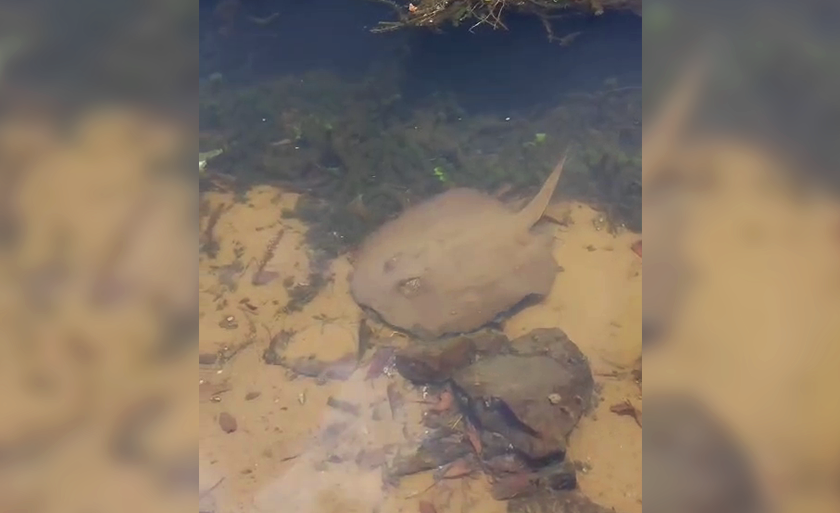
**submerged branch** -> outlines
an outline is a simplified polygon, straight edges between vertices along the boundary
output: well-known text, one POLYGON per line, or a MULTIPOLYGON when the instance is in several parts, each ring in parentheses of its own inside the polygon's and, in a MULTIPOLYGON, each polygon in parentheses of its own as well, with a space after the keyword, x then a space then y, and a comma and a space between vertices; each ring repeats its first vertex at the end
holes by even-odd
POLYGON ((642 0, 419 0, 404 7, 391 0, 371 0, 388 5, 398 16, 398 21, 382 21, 370 31, 375 32, 388 32, 410 27, 422 27, 436 29, 447 23, 457 26, 466 22, 472 23, 470 30, 486 24, 494 29, 507 29, 502 19, 503 12, 515 12, 533 15, 541 19, 549 35, 550 40, 555 40, 548 21, 562 12, 588 13, 599 16, 606 10, 625 9, 641 14, 642 0))

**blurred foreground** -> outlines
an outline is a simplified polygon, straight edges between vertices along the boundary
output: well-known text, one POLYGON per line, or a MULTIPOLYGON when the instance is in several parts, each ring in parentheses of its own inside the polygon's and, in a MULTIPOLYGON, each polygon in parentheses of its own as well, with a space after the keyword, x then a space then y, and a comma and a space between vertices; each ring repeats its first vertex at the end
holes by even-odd
MULTIPOLYGON (((682 67, 684 82, 672 81, 670 102, 660 102, 660 112, 645 125, 644 162, 644 232, 646 252, 644 286, 646 402, 649 408, 645 433, 645 505, 653 511, 732 512, 754 511, 827 512, 840 510, 840 404, 835 397, 840 385, 840 244, 840 196, 829 186, 837 181, 836 146, 828 142, 836 131, 824 124, 836 109, 836 101, 817 93, 832 82, 827 74, 810 83, 799 82, 803 68, 838 70, 827 56, 838 48, 837 38, 804 21, 810 14, 837 15, 826 3, 807 2, 793 10, 770 2, 762 12, 751 11, 739 29, 712 13, 716 7, 694 8, 682 2, 647 3, 657 25, 646 32, 646 74, 648 51, 682 67), (688 57, 712 32, 720 45, 703 59, 688 57), (794 106, 801 109, 796 123, 785 124, 794 106), (752 51, 762 45, 767 54, 760 62, 752 51), (775 27, 773 44, 765 40, 775 27)), ((652 60, 660 71, 662 61, 652 60)))
POLYGON ((187 139, 182 128, 142 111, 104 107, 59 124, 54 117, 29 111, 8 112, 0 127, 0 165, 3 169, 2 264, 4 289, 0 341, 0 511, 181 511, 194 508, 196 478, 195 443, 195 269, 194 186, 178 172, 178 158, 187 139))

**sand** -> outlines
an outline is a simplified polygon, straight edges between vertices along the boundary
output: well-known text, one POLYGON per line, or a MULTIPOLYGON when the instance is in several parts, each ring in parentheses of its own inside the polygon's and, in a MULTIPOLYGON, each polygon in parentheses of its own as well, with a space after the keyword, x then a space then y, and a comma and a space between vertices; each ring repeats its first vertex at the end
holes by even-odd
MULTIPOLYGON (((505 512, 505 503, 491 499, 486 478, 480 476, 442 483, 417 497, 406 498, 432 483, 429 472, 404 478, 397 489, 383 489, 380 469, 361 470, 355 460, 360 451, 383 449, 389 454, 422 435, 421 420, 423 405, 407 401, 405 413, 392 420, 387 408, 386 385, 394 382, 409 399, 421 400, 422 392, 407 385, 399 375, 364 381, 364 366, 344 382, 319 383, 309 378, 291 379, 282 367, 265 364, 260 357, 268 342, 268 334, 290 329, 303 334, 295 337, 289 349, 301 357, 311 353, 324 360, 336 359, 351 350, 362 314, 349 295, 347 278, 352 265, 346 256, 331 262, 333 281, 299 312, 280 313, 289 298, 281 282, 286 276, 305 281, 308 253, 304 240, 305 226, 293 219, 280 219, 281 210, 294 207, 297 195, 262 186, 223 214, 214 232, 221 246, 216 260, 201 258, 200 269, 201 352, 213 352, 249 338, 249 316, 258 327, 256 342, 220 368, 211 366, 202 371, 202 380, 227 383, 230 390, 221 394, 219 402, 202 402, 200 412, 201 487, 205 488, 225 477, 214 493, 219 511, 381 512, 418 511, 418 500, 431 501, 439 511, 505 512), (236 245, 245 249, 240 261, 259 260, 273 233, 284 228, 284 237, 267 268, 281 273, 276 282, 256 287, 250 283, 253 267, 239 279, 235 291, 218 296, 218 278, 212 267, 232 263, 236 245), (325 406, 329 396, 359 405, 361 414, 356 418, 325 406), (225 411, 236 417, 239 429, 231 434, 219 429, 218 416, 225 411), (325 437, 323 431, 339 422, 347 425, 336 438, 325 437), (238 329, 228 330, 218 325, 228 315, 238 318, 238 329), (246 314, 238 305, 245 297, 258 311, 246 314), (259 397, 246 401, 248 392, 259 392, 259 397)), ((629 249, 639 235, 624 232, 616 237, 606 232, 601 214, 584 205, 572 203, 552 207, 569 210, 573 224, 556 232, 555 257, 563 268, 549 296, 541 303, 517 314, 504 325, 511 339, 536 327, 562 327, 590 358, 595 372, 604 374, 630 366, 640 353, 641 259, 629 249)), ((628 398, 641 408, 639 388, 628 379, 598 377, 602 400, 596 412, 584 419, 571 438, 570 457, 585 463, 587 471, 580 475, 580 488, 595 501, 626 513, 641 512, 642 475, 641 430, 632 419, 611 414, 608 406, 628 398)), ((213 192, 203 198, 212 204, 233 204, 232 196, 213 192)), ((380 335, 401 338, 391 331, 380 335)))

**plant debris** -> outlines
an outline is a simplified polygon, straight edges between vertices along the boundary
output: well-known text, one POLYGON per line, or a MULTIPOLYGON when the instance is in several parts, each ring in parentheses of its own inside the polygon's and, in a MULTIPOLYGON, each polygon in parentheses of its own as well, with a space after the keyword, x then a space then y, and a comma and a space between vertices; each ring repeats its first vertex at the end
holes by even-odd
POLYGON ((373 331, 368 324, 366 319, 363 318, 360 322, 357 334, 358 340, 358 353, 357 358, 360 362, 362 360, 370 344, 370 342, 373 337, 373 331))
POLYGON ((201 234, 199 241, 199 253, 205 253, 211 259, 215 259, 219 249, 219 244, 215 236, 215 228, 221 216, 228 208, 227 204, 220 203, 212 210, 206 222, 205 227, 201 234))
POLYGON ((396 384, 392 383, 389 383, 386 392, 390 411, 392 419, 394 419, 397 411, 402 407, 404 400, 402 395, 397 391, 396 384))
POLYGON ((333 408, 353 416, 359 416, 359 408, 358 406, 347 401, 339 400, 331 396, 327 400, 327 405, 333 408))
POLYGON ((387 367, 388 367, 393 363, 396 352, 395 348, 386 346, 378 348, 372 357, 365 376, 365 381, 374 379, 382 375, 387 367))
POLYGON ((536 16, 541 20, 550 40, 567 46, 577 35, 573 33, 560 38, 555 36, 550 23, 551 19, 574 12, 589 14, 600 15, 607 9, 628 9, 641 15, 642 0, 415 0, 406 7, 392 0, 375 0, 391 7, 394 11, 398 21, 382 21, 370 31, 377 33, 394 31, 409 27, 421 27, 437 30, 441 25, 450 24, 457 26, 470 24, 470 31, 485 25, 493 29, 507 29, 504 20, 505 14, 509 12, 536 16))
POLYGON ((623 402, 615 404, 610 407, 610 412, 623 416, 629 416, 633 418, 640 428, 642 425, 642 412, 635 407, 628 399, 623 402))
POLYGON ((261 286, 269 283, 279 277, 279 273, 272 271, 266 271, 265 267, 274 257, 275 252, 278 245, 285 233, 285 229, 281 228, 269 242, 265 250, 262 258, 259 262, 256 270, 252 277, 252 284, 256 286, 261 286))
MULTIPOLYGON (((402 88, 401 71, 388 68, 375 79, 351 84, 333 73, 314 73, 235 88, 202 86, 200 94, 203 145, 221 144, 228 148, 213 166, 237 177, 236 188, 244 192, 253 185, 270 183, 301 195, 292 209, 283 211, 282 218, 296 217, 307 225, 306 244, 314 250, 313 275, 297 283, 292 279, 283 283, 291 295, 284 312, 299 311, 330 279, 318 270, 320 262, 347 252, 377 227, 412 204, 451 187, 465 186, 484 191, 509 189, 509 198, 529 196, 556 159, 554 144, 523 145, 542 133, 548 141, 574 141, 576 148, 572 157, 573 168, 561 181, 560 189, 568 196, 576 197, 603 209, 610 224, 635 230, 641 227, 641 188, 638 184, 641 170, 641 93, 639 87, 617 87, 613 82, 603 84, 605 89, 570 95, 556 106, 516 123, 484 117, 464 117, 463 108, 453 99, 442 98, 420 106, 409 102, 402 88), (294 143, 278 146, 271 143, 287 139, 294 143), (271 123, 255 122, 270 117, 271 123), (310 91, 320 91, 315 99, 310 91)), ((452 7, 459 2, 443 1, 452 7)))

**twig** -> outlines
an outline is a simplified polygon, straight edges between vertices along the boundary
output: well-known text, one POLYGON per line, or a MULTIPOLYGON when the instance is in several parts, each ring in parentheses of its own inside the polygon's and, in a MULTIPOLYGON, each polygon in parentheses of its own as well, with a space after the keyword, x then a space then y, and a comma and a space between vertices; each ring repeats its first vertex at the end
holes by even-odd
POLYGON ((554 35, 554 33, 549 20, 545 15, 539 14, 538 16, 541 22, 542 23, 547 34, 548 40, 550 43, 555 41, 558 39, 554 35))
POLYGON ((265 268, 269 261, 273 259, 276 249, 285 233, 285 229, 281 228, 269 242, 264 252, 263 257, 259 262, 256 270, 252 277, 252 284, 256 286, 265 284, 277 277, 276 273, 269 275, 265 275, 265 268))
POLYGON ((497 0, 488 8, 488 12, 475 24, 469 29, 471 33, 479 26, 485 23, 491 26, 494 30, 500 27, 506 30, 509 30, 501 20, 501 15, 505 6, 505 0, 497 0), (499 6, 498 13, 496 13, 496 8, 499 6), (487 21, 492 19, 492 23, 487 21))
POLYGON ((204 490, 199 493, 199 499, 202 499, 219 486, 225 479, 224 475, 214 484, 208 488, 204 490))
POLYGON ((632 417, 639 427, 642 427, 642 414, 628 399, 623 402, 615 404, 610 407, 610 411, 618 415, 632 417))

